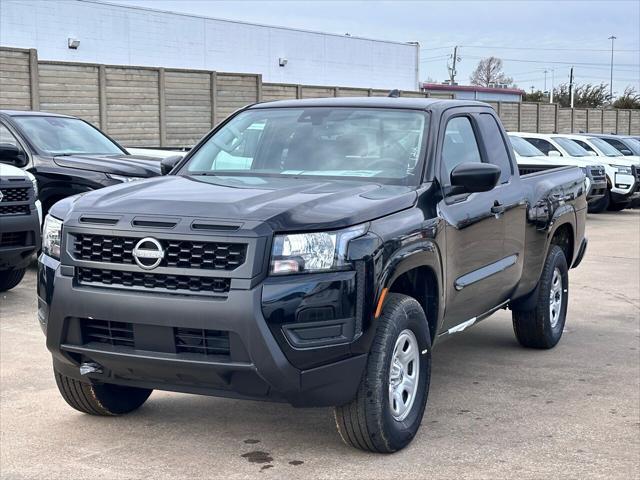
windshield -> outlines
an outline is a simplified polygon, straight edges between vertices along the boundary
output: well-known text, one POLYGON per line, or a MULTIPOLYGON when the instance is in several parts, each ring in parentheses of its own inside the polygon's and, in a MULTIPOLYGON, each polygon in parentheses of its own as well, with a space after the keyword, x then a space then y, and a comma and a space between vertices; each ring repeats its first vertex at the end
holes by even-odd
POLYGON ((618 150, 605 141, 599 138, 595 137, 589 137, 589 141, 594 145, 605 155, 609 157, 623 156, 623 154, 618 150))
POLYGON ((98 154, 123 154, 122 150, 108 138, 99 131, 83 121, 75 118, 47 116, 15 116, 14 120, 37 149, 47 155, 98 154))
POLYGON ((192 175, 205 174, 221 175, 342 177, 398 184, 416 184, 421 174, 421 159, 428 116, 424 111, 360 108, 334 108, 312 107, 308 108, 273 108, 248 110, 240 113, 213 135, 193 155, 179 173, 192 175))
POLYGON ((553 140, 558 143, 561 147, 565 149, 570 156, 579 157, 583 157, 590 156, 589 152, 574 141, 563 137, 553 137, 553 140))
POLYGON ((516 153, 521 156, 524 157, 545 156, 543 152, 527 141, 520 137, 514 136, 509 136, 512 146, 516 153))

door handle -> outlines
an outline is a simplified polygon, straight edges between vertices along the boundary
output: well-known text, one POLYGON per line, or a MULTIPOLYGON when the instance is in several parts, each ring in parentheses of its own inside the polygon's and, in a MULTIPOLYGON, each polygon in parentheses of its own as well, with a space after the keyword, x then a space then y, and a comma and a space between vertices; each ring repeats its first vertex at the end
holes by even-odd
POLYGON ((505 211, 505 205, 496 200, 491 208, 491 213, 497 216, 502 215, 505 211))

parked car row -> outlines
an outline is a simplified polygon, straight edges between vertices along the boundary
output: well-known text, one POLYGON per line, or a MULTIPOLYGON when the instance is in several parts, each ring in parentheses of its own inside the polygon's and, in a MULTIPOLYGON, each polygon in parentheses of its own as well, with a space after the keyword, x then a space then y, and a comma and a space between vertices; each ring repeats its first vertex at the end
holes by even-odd
POLYGON ((517 132, 510 132, 509 136, 518 160, 520 172, 557 167, 565 165, 578 166, 583 169, 590 185, 589 202, 589 213, 599 213, 608 210, 618 211, 631 206, 635 206, 640 199, 640 141, 630 136, 591 134, 548 134, 517 132))

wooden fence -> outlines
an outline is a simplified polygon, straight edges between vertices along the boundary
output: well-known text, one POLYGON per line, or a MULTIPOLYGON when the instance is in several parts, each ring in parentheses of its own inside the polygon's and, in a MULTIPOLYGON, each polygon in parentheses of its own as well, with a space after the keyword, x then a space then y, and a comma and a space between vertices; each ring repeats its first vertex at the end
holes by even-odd
MULTIPOLYGON (((283 99, 362 96, 387 96, 388 90, 307 85, 264 83, 260 74, 237 73, 47 61, 38 60, 36 50, 30 50, 0 47, 0 108, 7 109, 48 111, 78 116, 97 126, 126 146, 192 146, 207 132, 234 111, 250 103, 283 99)), ((640 110, 594 109, 561 109, 557 104, 489 102, 498 113, 508 131, 551 132, 567 133, 582 131, 640 135, 640 110)), ((427 97, 425 93, 402 91, 401 97, 427 97)), ((451 98, 446 94, 438 98, 451 98)))

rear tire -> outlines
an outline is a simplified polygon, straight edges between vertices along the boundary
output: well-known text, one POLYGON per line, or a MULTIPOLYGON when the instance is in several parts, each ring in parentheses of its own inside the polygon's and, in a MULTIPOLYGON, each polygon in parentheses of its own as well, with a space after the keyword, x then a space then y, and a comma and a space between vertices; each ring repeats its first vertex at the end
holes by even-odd
POLYGON ((23 269, 17 269, 2 271, 0 271, 0 292, 8 291, 18 285, 24 277, 26 269, 22 268, 23 269))
POLYGON ((530 310, 512 310, 512 318, 514 331, 517 339, 522 346, 530 348, 547 349, 553 348, 559 341, 562 336, 565 323, 568 303, 568 271, 567 262, 563 251, 558 245, 552 245, 545 262, 538 289, 536 306, 530 310))
POLYGON ((365 371, 355 398, 348 404, 334 408, 337 430, 345 443, 359 449, 381 453, 390 453, 402 449, 412 441, 421 423, 427 401, 431 369, 431 338, 425 313, 419 303, 409 296, 398 294, 388 294, 380 317, 376 320, 378 324, 365 371))
POLYGON ((102 383, 91 384, 82 382, 54 371, 56 381, 60 394, 69 405, 80 412, 100 416, 114 416, 128 413, 137 409, 145 402, 152 392, 152 389, 146 389, 102 383))

